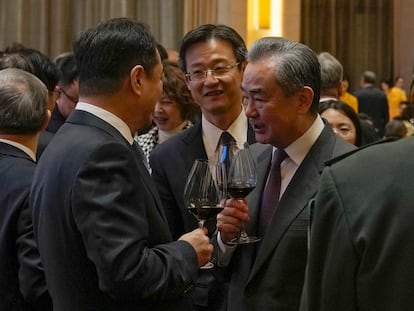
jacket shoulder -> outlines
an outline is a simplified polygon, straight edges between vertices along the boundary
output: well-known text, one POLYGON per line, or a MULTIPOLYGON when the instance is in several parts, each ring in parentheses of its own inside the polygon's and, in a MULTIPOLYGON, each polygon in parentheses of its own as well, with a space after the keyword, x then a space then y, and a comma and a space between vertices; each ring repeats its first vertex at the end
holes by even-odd
POLYGON ((372 146, 384 144, 382 143, 388 143, 396 140, 393 138, 386 138, 388 139, 379 140, 375 142, 359 147, 344 153, 329 160, 325 162, 325 163, 326 166, 330 166, 344 159, 349 157, 354 154, 356 154, 372 146))

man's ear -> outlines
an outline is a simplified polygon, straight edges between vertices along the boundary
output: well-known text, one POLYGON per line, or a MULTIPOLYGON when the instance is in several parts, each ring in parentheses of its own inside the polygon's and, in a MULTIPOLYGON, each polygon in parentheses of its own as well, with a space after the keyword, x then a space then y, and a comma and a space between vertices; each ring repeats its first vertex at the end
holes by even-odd
POLYGON ((299 97, 300 103, 299 110, 304 114, 308 112, 312 104, 314 96, 314 92, 313 89, 308 86, 304 86, 299 92, 299 93, 297 96, 299 97))
POLYGON ((47 108, 46 114, 43 125, 42 124, 41 131, 44 131, 46 128, 51 118, 51 111, 48 109, 47 108))
POLYGON ((145 71, 142 65, 137 65, 133 67, 130 72, 130 80, 131 88, 135 93, 139 94, 141 93, 142 85, 142 79, 145 71))

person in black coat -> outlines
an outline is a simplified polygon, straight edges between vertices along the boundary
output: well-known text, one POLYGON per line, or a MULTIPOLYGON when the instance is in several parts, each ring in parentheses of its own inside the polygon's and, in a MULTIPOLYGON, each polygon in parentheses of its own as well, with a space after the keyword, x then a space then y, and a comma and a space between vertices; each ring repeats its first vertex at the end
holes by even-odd
POLYGON ((335 162, 325 169, 322 175, 320 191, 311 205, 313 211, 310 234, 310 246, 306 277, 300 311, 357 311, 388 310, 411 311, 414 305, 414 292, 412 284, 414 277, 414 226, 413 192, 414 176, 414 162, 410 156, 414 148, 414 138, 410 137, 399 140, 373 145, 358 151, 339 161, 335 162))
POLYGON ((376 80, 376 76, 374 72, 370 71, 366 71, 362 74, 360 82, 361 88, 353 93, 357 97, 359 105, 358 106, 358 112, 367 114, 372 120, 379 137, 383 137, 384 133, 385 124, 389 121, 389 112, 388 101, 385 93, 375 86, 376 80))
POLYGON ((40 159, 35 174, 29 202, 33 208, 34 229, 51 296, 56 310, 98 311, 113 310, 125 311, 134 310, 191 310, 189 295, 200 266, 210 260, 213 248, 204 230, 199 228, 173 241, 157 190, 145 165, 142 150, 134 141, 133 134, 149 125, 154 107, 162 92, 162 66, 155 40, 145 25, 126 18, 114 18, 84 32, 75 43, 74 52, 79 70, 79 103, 66 121, 57 132, 40 159))
POLYGON ((1 187, 0 198, 0 311, 31 311, 36 310, 43 311, 52 310, 52 303, 47 289, 45 277, 34 237, 31 210, 29 206, 29 193, 35 168, 35 155, 40 131, 45 128, 50 117, 47 107, 47 90, 43 83, 33 75, 20 69, 11 68, 0 70, 0 183, 1 187))

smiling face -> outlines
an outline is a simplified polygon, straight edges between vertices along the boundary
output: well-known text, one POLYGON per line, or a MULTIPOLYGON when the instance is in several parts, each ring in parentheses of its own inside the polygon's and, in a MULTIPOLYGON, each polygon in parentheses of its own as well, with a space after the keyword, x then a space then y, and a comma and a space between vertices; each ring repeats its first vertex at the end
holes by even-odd
MULTIPOLYGON (((226 73, 218 77, 214 76, 214 73, 208 72, 206 78, 200 81, 187 81, 187 84, 195 101, 200 107, 203 113, 209 121, 214 123, 214 116, 228 113, 237 116, 241 110, 241 95, 240 88, 243 72, 239 65, 232 68, 226 73)), ((231 44, 223 40, 217 39, 212 39, 208 41, 196 43, 187 49, 185 57, 187 72, 192 73, 199 71, 212 70, 232 65, 238 63, 231 44)))
POLYGON ((245 71, 242 86, 242 90, 244 95, 243 100, 246 110, 246 114, 255 133, 255 137, 258 142, 270 144, 282 148, 287 146, 302 134, 300 124, 301 115, 306 114, 309 107, 310 103, 305 107, 303 101, 302 91, 295 95, 287 97, 281 87, 276 83, 274 75, 275 66, 273 62, 266 59, 251 63, 247 64, 245 71))
POLYGON ((184 120, 182 112, 179 105, 172 99, 165 94, 161 98, 157 103, 154 110, 153 119, 159 129, 165 131, 170 131, 178 127, 184 120))

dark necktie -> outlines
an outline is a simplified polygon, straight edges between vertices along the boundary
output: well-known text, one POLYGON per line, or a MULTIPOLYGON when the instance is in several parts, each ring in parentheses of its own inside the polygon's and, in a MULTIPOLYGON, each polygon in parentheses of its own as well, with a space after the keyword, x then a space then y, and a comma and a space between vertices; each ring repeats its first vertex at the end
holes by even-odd
POLYGON ((219 144, 221 145, 220 155, 219 156, 219 162, 224 163, 227 173, 230 166, 231 158, 231 150, 230 146, 231 144, 236 142, 232 135, 228 132, 227 131, 223 131, 221 135, 219 140, 219 144))
POLYGON ((273 213, 277 206, 279 202, 280 191, 281 185, 281 179, 280 164, 285 160, 287 156, 286 152, 282 149, 275 149, 273 157, 272 164, 269 175, 268 180, 263 192, 261 206, 260 210, 259 229, 259 235, 263 236, 272 217, 273 213))
POLYGON ((139 158, 145 166, 149 173, 150 172, 151 172, 147 158, 144 153, 142 149, 136 141, 134 139, 133 146, 139 158))

